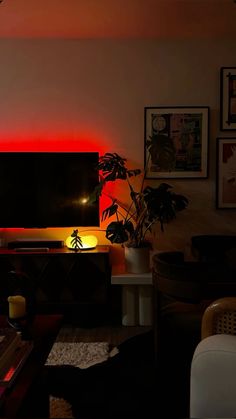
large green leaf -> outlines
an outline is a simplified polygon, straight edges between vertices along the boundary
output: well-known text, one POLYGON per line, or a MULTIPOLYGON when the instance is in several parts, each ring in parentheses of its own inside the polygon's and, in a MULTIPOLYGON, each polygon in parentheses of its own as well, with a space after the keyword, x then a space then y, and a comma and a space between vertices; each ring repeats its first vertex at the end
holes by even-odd
POLYGON ((103 211, 102 216, 102 221, 103 221, 108 218, 109 218, 115 214, 116 214, 118 209, 118 204, 117 206, 116 201, 113 201, 112 205, 108 207, 103 211))
POLYGON ((107 226, 106 231, 106 237, 111 243, 115 243, 120 244, 126 242, 130 237, 130 232, 133 231, 132 224, 131 222, 125 223, 122 222, 124 221, 113 221, 107 226))
POLYGON ((129 177, 135 176, 141 173, 141 169, 132 169, 134 170, 127 169, 126 164, 126 159, 121 157, 116 153, 106 153, 105 155, 100 157, 98 167, 99 170, 102 171, 102 175, 104 176, 105 181, 114 181, 118 179, 125 180, 129 177))

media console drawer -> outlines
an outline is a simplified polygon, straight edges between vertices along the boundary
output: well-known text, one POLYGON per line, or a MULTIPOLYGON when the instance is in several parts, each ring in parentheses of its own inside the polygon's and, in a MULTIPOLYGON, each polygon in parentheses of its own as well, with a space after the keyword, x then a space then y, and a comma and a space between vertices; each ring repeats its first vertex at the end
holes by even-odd
POLYGON ((17 251, 6 249, 0 249, 0 303, 3 307, 4 312, 8 309, 5 298, 18 288, 20 293, 22 287, 25 293, 31 295, 34 302, 34 310, 38 313, 59 313, 64 315, 66 320, 71 321, 84 321, 90 322, 90 318, 97 320, 104 315, 109 305, 110 283, 111 272, 109 256, 109 246, 97 246, 96 249, 75 252, 66 248, 50 249, 46 251, 42 250, 36 252, 27 250, 17 251))

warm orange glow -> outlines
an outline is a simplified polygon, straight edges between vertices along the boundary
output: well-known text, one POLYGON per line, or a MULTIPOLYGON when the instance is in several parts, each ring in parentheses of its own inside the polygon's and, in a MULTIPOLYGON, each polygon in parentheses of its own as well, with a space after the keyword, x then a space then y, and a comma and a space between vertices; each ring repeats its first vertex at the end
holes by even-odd
POLYGON ((221 39, 230 37, 234 40, 235 28, 234 0, 183 1, 131 0, 127 1, 95 0, 70 0, 64 1, 52 0, 43 2, 28 0, 6 0, 1 3, 0 24, 0 38, 40 38, 49 39, 53 38, 64 39, 133 39, 197 39, 216 38, 221 39))

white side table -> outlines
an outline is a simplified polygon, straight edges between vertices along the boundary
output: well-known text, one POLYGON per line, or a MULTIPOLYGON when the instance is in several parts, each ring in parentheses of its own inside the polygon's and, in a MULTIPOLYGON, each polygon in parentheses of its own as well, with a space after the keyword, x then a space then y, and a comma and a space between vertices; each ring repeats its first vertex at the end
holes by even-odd
POLYGON ((136 326, 134 325, 147 326, 152 325, 152 321, 153 313, 152 314, 153 300, 152 273, 151 272, 147 273, 139 274, 128 273, 124 271, 124 268, 120 267, 113 267, 112 272, 111 280, 111 284, 118 285, 122 285, 122 324, 126 326, 136 326))

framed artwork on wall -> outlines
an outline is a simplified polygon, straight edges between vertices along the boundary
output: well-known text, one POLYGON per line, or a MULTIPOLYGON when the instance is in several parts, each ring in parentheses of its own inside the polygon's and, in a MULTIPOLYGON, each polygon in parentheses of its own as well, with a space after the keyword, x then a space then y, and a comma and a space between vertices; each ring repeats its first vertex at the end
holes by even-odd
POLYGON ((222 67, 220 74, 220 129, 223 131, 231 131, 236 130, 236 67, 222 67))
POLYGON ((208 174, 208 150, 209 128, 209 106, 181 107, 144 107, 145 137, 144 162, 146 170, 145 177, 150 179, 159 178, 207 178, 208 174))
POLYGON ((216 181, 216 208, 235 209, 236 207, 236 138, 217 138, 217 144, 216 181))

